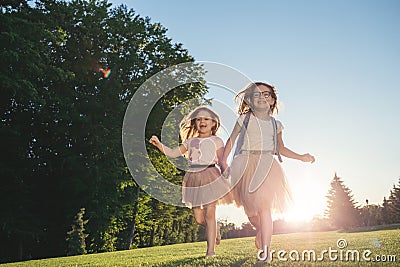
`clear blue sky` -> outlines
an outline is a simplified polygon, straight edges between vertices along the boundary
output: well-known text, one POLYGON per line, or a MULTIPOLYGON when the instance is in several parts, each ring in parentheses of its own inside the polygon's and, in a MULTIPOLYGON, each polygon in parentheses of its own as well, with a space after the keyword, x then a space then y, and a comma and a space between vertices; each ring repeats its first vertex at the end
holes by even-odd
MULTIPOLYGON (((288 147, 299 153, 310 152, 316 156, 317 162, 312 165, 286 159, 283 165, 297 201, 297 214, 303 210, 322 211, 325 203, 325 196, 335 172, 353 192, 355 200, 361 205, 365 205, 365 199, 369 199, 370 204, 380 204, 393 186, 398 183, 400 175, 400 122, 399 118, 400 112, 400 1, 203 1, 191 1, 113 0, 114 5, 123 3, 132 8, 140 15, 150 17, 153 22, 159 22, 168 29, 168 36, 185 47, 196 60, 223 63, 239 70, 254 80, 269 81, 277 87, 282 104, 278 118, 285 126, 283 138, 288 147)), ((234 109, 233 96, 214 88, 209 95, 218 100, 232 99, 230 103, 234 109)), ((230 218, 231 211, 221 210, 219 216, 240 223, 239 218, 230 218)), ((235 118, 221 118, 227 128, 232 126, 235 118)))

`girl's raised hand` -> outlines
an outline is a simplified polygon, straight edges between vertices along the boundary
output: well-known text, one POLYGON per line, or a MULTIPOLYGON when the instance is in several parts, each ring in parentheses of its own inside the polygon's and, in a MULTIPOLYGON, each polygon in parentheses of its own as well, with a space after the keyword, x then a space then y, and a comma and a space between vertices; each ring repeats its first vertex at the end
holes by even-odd
POLYGON ((150 143, 151 144, 157 147, 159 146, 161 142, 159 141, 158 137, 153 135, 150 139, 149 141, 150 143))
POLYGON ((315 160, 314 156, 313 156, 308 153, 307 154, 303 154, 302 157, 301 161, 302 160, 304 162, 311 162, 311 163, 315 162, 315 160))

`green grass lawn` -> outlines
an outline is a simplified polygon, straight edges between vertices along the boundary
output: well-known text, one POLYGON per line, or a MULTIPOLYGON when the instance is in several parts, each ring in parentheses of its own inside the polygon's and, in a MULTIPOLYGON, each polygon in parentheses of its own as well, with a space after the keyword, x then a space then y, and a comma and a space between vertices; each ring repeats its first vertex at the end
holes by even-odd
MULTIPOLYGON (((277 252, 274 253, 272 262, 264 266, 400 266, 400 229, 395 230, 382 230, 365 232, 343 233, 334 231, 328 232, 317 232, 285 234, 272 236, 272 250, 285 250, 287 254, 282 254, 279 261, 277 252), (316 260, 308 260, 308 253, 305 254, 305 260, 302 260, 302 253, 306 250, 314 250, 316 254, 316 260), (395 255, 395 262, 379 262, 375 261, 377 255, 388 260, 389 255, 395 255), (348 246, 340 250, 337 245, 337 239, 345 239, 348 246), (351 255, 355 256, 359 253, 360 261, 353 260, 351 255), (327 250, 323 260, 319 261, 323 250, 327 250), (296 259, 296 252, 299 252, 299 260, 290 260, 289 251, 292 259, 296 259), (367 257, 370 261, 362 259, 365 251, 367 257), (331 255, 328 254, 331 249, 331 255), (371 251, 369 255, 367 250, 371 251)), ((257 250, 254 245, 254 237, 223 240, 216 250, 217 256, 205 259, 206 242, 201 242, 137 249, 125 251, 78 256, 46 259, 7 264, 7 266, 124 266, 256 266, 260 266, 264 264, 257 264, 256 254, 257 250)))

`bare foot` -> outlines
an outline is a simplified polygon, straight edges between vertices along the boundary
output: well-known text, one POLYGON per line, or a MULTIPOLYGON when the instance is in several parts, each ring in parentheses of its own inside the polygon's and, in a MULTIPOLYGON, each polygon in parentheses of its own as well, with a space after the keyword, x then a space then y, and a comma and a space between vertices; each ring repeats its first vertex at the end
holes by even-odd
POLYGON ((216 256, 215 253, 207 253, 205 257, 207 258, 211 257, 215 257, 216 256))
POLYGON ((264 250, 259 250, 259 251, 257 255, 258 263, 269 263, 273 260, 270 258, 269 251, 269 250, 267 246, 265 246, 264 250))
POLYGON ((220 226, 219 222, 218 224, 217 222, 217 232, 216 241, 216 245, 219 245, 221 241, 220 226))
POLYGON ((262 248, 261 239, 261 231, 258 231, 256 235, 255 242, 255 244, 256 248, 260 249, 262 248))

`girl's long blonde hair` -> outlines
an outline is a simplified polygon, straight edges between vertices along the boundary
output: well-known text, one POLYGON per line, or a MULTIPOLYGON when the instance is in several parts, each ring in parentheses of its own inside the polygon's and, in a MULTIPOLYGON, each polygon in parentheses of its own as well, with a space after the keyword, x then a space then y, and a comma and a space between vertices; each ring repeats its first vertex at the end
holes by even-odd
POLYGON ((200 111, 205 111, 209 113, 211 118, 216 124, 212 128, 212 135, 216 135, 216 133, 218 130, 220 126, 220 120, 218 115, 214 112, 208 108, 203 106, 200 106, 194 110, 189 114, 185 117, 184 117, 180 123, 180 132, 181 142, 183 142, 188 139, 197 135, 198 134, 198 130, 196 127, 195 120, 197 116, 200 111))
POLYGON ((253 94, 255 88, 259 86, 265 86, 271 89, 272 93, 271 98, 272 96, 275 100, 274 104, 270 107, 270 114, 272 115, 276 109, 276 113, 278 113, 277 102, 277 92, 274 86, 264 82, 253 82, 246 86, 246 88, 240 92, 235 96, 235 102, 238 103, 238 114, 240 115, 248 113, 251 109, 251 104, 249 100, 250 99, 252 98, 252 92, 253 94))

